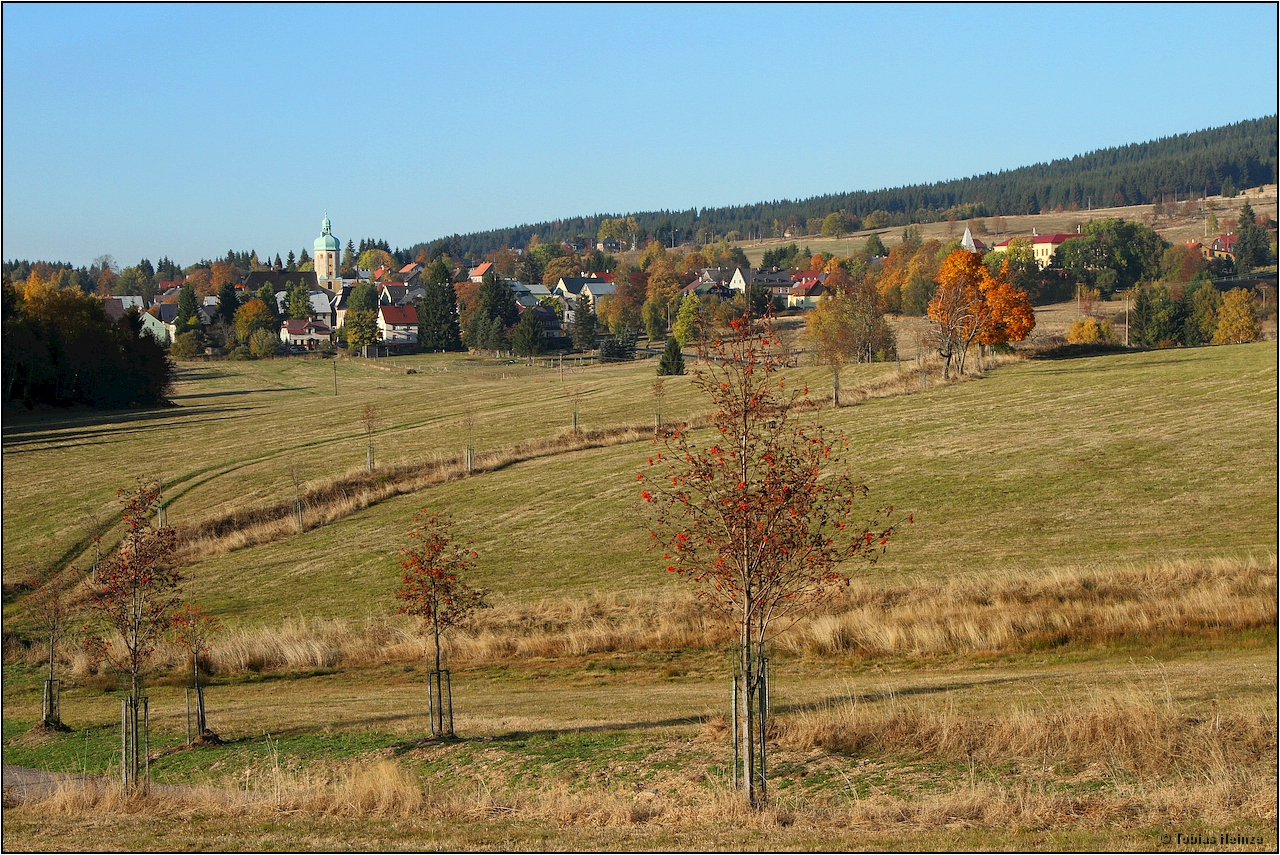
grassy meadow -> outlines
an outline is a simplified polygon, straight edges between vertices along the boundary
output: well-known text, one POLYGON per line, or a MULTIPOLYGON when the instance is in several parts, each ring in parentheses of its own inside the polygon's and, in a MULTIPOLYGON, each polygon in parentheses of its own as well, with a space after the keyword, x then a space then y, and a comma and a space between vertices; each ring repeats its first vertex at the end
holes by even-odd
MULTIPOLYGON (((327 522, 240 547, 225 540, 192 551, 182 569, 186 592, 226 624, 210 655, 209 718, 225 746, 185 747, 181 659, 165 650, 151 682, 153 779, 167 788, 148 799, 66 785, 46 799, 6 809, 5 848, 424 848, 578 849, 1161 848, 1167 834, 1242 834, 1276 847, 1277 348, 1275 343, 1010 362, 962 384, 928 383, 812 415, 850 438, 849 471, 871 487, 866 510, 890 503, 915 517, 845 598, 775 642, 770 809, 747 814, 727 785, 727 633, 651 555, 635 478, 652 450, 654 365, 535 367, 446 354, 361 363, 332 360, 184 363, 173 408, 157 412, 4 414, 4 762, 59 772, 106 773, 118 762, 119 689, 67 644, 63 714, 74 734, 40 733, 40 648, 18 643, 29 618, 20 581, 62 561, 87 567, 89 536, 112 530, 116 489, 139 475, 163 476, 170 523, 189 524, 293 498, 292 466, 312 485, 359 474, 365 466, 364 405, 379 408, 375 447, 379 468, 443 461, 472 446, 506 453, 499 466, 356 504, 327 522), (473 580, 492 591, 493 609, 450 647, 459 740, 427 740, 425 641, 394 610, 398 549, 415 509, 447 510, 481 557, 473 580), (642 428, 593 445, 567 440, 575 399, 582 429, 642 428)), ((707 408, 684 377, 664 384, 663 419, 692 419, 707 408)), ((844 391, 893 380, 894 364, 845 367, 844 391)), ((827 368, 792 369, 816 397, 830 393, 827 368)))

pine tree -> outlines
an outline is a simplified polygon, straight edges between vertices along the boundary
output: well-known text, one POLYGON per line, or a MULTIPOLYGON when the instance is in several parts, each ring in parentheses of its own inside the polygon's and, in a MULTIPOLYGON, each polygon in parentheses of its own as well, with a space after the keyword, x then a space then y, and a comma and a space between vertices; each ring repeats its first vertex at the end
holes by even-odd
POLYGON ((683 375, 685 371, 684 361, 679 342, 674 337, 668 340, 660 360, 657 374, 661 376, 676 375, 683 375))
POLYGON ((296 258, 292 250, 290 250, 285 261, 285 268, 289 271, 295 271, 297 268, 297 263, 296 258))

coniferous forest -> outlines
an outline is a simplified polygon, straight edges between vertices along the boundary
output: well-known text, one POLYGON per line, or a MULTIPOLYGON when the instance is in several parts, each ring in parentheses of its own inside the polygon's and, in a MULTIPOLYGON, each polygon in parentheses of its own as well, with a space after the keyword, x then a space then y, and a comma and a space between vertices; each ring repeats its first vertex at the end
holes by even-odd
MULTIPOLYGON (((985 216, 1030 214, 1058 208, 1079 209, 1145 204, 1167 198, 1225 194, 1277 180, 1277 115, 1098 151, 1040 164, 944 182, 725 207, 633 213, 643 239, 709 242, 717 238, 744 239, 782 237, 788 227, 799 234, 810 221, 843 210, 850 228, 869 228, 985 216)), ((620 214, 598 214, 440 238, 411 248, 477 258, 502 247, 524 247, 536 233, 543 242, 594 241, 600 222, 620 214)))

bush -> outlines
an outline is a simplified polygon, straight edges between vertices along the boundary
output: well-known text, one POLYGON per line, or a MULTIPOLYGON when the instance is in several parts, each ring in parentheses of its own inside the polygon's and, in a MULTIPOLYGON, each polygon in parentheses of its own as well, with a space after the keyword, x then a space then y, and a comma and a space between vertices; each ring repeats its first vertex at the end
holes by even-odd
POLYGON ((1071 344, 1095 344, 1102 343, 1113 344, 1118 342, 1112 323, 1104 320, 1100 324, 1094 317, 1082 317, 1073 322, 1066 335, 1067 342, 1071 344))
POLYGON ((203 353, 204 344, 199 333, 193 330, 178 334, 170 349, 170 355, 179 358, 188 359, 203 353))
POLYGON ((279 353, 281 345, 280 339, 267 330, 257 330, 251 335, 249 343, 249 351, 254 358, 262 358, 275 355, 279 353))

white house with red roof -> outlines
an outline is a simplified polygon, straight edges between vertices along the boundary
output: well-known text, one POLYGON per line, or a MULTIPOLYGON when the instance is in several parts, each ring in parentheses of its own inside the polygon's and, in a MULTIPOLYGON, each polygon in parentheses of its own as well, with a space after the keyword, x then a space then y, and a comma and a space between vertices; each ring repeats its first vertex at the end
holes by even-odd
POLYGON ((1034 232, 1030 237, 1011 238, 996 244, 993 249, 997 252, 1007 252, 1011 240, 1022 240, 1030 242, 1034 258, 1041 269, 1046 268, 1051 262, 1059 247, 1068 240, 1082 236, 1077 233, 1056 233, 1048 235, 1039 235, 1034 232))
POLYGON ((330 341, 332 330, 322 321, 311 319, 289 319, 282 322, 280 336, 282 343, 288 346, 304 346, 311 350, 318 348, 322 344, 330 341))
POLYGON ((475 267, 470 270, 468 275, 470 281, 477 284, 481 283, 485 274, 494 267, 492 263, 487 261, 475 267))
POLYGON ((377 324, 380 340, 386 345, 416 345, 418 341, 418 318, 415 307, 411 304, 405 306, 379 305, 377 324))
POLYGON ((787 296, 787 308, 811 309, 815 307, 818 301, 826 292, 824 284, 815 278, 802 281, 791 288, 787 296))

